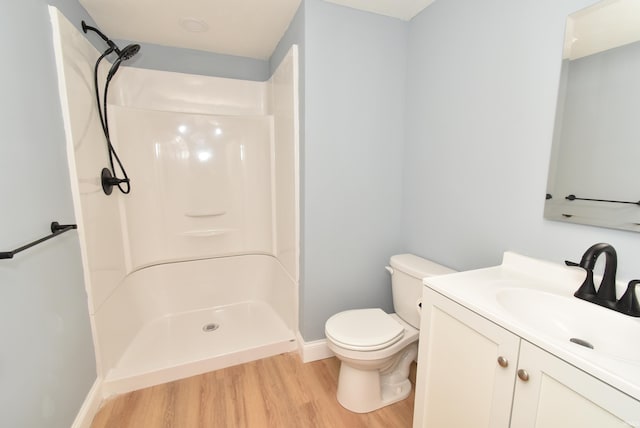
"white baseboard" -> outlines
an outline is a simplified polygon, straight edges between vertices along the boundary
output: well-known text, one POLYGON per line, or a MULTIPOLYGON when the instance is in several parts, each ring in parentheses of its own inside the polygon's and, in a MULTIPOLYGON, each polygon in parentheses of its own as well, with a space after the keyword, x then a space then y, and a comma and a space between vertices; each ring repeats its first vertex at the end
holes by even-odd
POLYGON ((97 378, 86 397, 71 427, 72 428, 90 428, 92 422, 99 409, 102 402, 102 378, 97 378))
POLYGON ((306 343, 298 331, 297 334, 297 338, 299 346, 299 353, 303 363, 305 363, 323 359, 332 357, 335 355, 328 347, 325 339, 318 340, 307 342, 306 343))

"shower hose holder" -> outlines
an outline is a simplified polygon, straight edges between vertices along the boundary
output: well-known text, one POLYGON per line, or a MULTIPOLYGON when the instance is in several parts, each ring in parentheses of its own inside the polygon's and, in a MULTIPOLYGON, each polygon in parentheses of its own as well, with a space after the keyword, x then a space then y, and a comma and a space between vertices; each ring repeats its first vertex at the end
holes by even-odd
POLYGON ((129 183, 129 178, 122 179, 115 177, 108 168, 103 168, 101 172, 101 181, 103 192, 107 195, 111 194, 114 186, 117 186, 122 183, 129 183))

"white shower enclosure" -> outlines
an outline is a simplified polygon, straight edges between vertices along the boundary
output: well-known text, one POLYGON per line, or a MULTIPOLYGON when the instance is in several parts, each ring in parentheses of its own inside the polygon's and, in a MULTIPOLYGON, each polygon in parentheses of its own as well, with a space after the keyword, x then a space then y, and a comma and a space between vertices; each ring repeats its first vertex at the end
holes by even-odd
MULTIPOLYGON (((67 153, 98 367, 103 397, 297 349, 299 255, 297 51, 295 45, 268 82, 254 82, 122 67, 110 85, 108 115, 112 139, 131 179, 131 194, 123 195, 115 188, 109 197, 102 192, 100 170, 108 165, 108 154, 97 111, 92 71, 99 52, 55 8, 51 8, 61 99, 67 138, 67 153)), ((105 64, 99 80, 103 81, 110 64, 105 64)))

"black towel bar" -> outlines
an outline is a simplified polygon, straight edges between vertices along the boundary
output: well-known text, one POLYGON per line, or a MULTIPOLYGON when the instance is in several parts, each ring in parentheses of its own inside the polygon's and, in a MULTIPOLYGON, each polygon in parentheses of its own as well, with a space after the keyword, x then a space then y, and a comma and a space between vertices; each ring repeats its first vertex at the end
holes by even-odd
POLYGON ((50 229, 52 233, 49 235, 34 241, 30 243, 11 251, 4 252, 0 252, 0 259, 10 259, 14 257, 14 255, 20 252, 46 241, 63 233, 73 229, 77 229, 77 225, 74 224, 62 225, 55 221, 51 223, 50 229))
POLYGON ((577 200, 589 201, 604 202, 612 203, 631 204, 640 205, 640 201, 635 202, 631 201, 625 201, 609 200, 597 199, 579 198, 572 194, 569 195, 564 198, 570 201, 577 200))

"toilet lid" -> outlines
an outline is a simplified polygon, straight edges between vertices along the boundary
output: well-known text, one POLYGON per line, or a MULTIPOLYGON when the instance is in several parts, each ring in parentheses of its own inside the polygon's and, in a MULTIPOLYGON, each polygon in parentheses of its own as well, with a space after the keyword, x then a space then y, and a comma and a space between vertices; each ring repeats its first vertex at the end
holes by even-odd
POLYGON ((400 340, 404 334, 404 327, 382 310, 378 308, 366 309, 352 310, 341 312, 331 317, 325 324, 325 332, 330 339, 343 348, 354 350, 366 350, 370 351, 385 348, 400 340))

